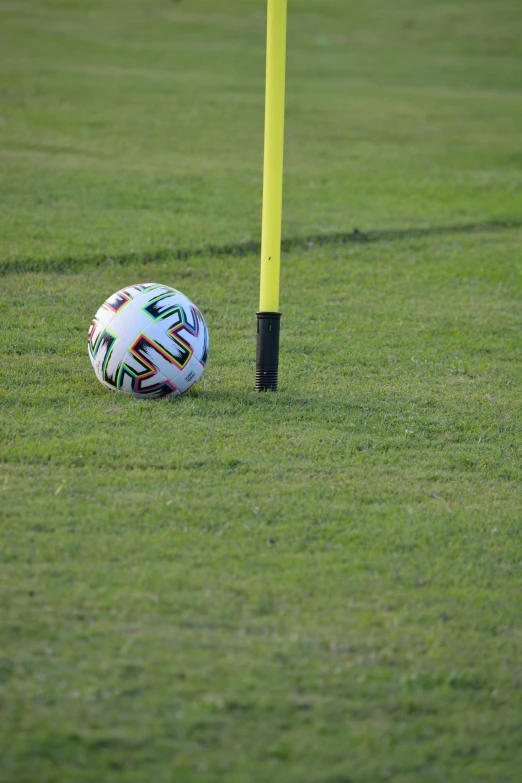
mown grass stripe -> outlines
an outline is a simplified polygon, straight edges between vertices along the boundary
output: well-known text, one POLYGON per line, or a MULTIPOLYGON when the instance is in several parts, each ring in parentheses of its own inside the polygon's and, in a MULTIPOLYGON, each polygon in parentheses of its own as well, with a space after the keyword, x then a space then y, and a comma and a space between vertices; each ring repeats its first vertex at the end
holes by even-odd
MULTIPOLYGON (((251 241, 218 245, 211 244, 198 248, 185 248, 165 247, 153 252, 145 252, 133 251, 126 253, 112 255, 108 254, 88 256, 83 258, 67 257, 59 259, 13 259, 0 264, 0 275, 22 272, 52 272, 64 274, 85 268, 100 266, 107 263, 121 265, 133 262, 152 263, 167 260, 187 260, 194 257, 203 256, 211 258, 241 257, 260 252, 260 242, 251 241)), ((299 249, 308 249, 315 246, 331 246, 353 243, 364 244, 391 241, 398 241, 435 236, 494 232, 522 228, 522 219, 517 218, 494 219, 486 222, 375 230, 365 232, 355 229, 350 232, 338 232, 283 239, 282 248, 284 252, 299 249)))

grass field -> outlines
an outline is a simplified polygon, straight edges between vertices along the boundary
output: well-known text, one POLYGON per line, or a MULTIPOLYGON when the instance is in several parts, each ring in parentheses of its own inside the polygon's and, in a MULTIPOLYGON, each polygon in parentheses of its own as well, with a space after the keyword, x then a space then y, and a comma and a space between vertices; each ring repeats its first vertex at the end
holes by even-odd
POLYGON ((519 783, 522 766, 521 232, 522 228, 522 9, 518 0, 366 0, 291 0, 289 34, 280 393, 260 396, 253 391, 260 232, 265 22, 264 0, 21 0, 0 3, 0 300, 2 375, 0 413, 0 783, 380 783, 519 783), (107 392, 92 374, 86 348, 87 325, 103 299, 120 287, 145 279, 178 287, 202 308, 211 334, 211 360, 197 388, 180 399, 144 402, 107 392))

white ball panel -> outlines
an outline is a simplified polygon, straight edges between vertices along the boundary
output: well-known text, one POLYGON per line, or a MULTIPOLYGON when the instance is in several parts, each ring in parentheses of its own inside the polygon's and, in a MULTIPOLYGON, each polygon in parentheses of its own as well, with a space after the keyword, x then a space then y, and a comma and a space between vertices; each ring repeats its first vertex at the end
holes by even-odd
POLYGON ((183 393, 189 389, 193 385, 197 382, 203 373, 204 367, 198 359, 194 355, 190 360, 185 368, 177 377, 174 381, 177 388, 183 393))

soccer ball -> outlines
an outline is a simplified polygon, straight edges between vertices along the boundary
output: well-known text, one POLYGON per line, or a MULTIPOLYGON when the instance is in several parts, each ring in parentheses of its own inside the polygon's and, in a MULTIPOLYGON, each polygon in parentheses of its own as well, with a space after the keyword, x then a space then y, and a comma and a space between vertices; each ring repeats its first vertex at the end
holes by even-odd
POLYGON ((126 287, 108 298, 96 313, 88 334, 88 351, 95 374, 102 384, 111 389, 131 394, 140 398, 153 398, 183 394, 199 379, 207 362, 209 350, 208 330, 202 315, 190 300, 179 291, 164 285, 146 283, 126 287))

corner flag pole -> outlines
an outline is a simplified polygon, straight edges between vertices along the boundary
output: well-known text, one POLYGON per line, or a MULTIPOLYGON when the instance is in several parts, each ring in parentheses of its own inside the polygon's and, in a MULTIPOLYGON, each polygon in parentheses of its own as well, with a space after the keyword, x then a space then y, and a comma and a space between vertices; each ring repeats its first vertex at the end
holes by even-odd
POLYGON ((267 30, 265 124, 262 227, 260 299, 257 321, 256 389, 276 391, 278 383, 279 340, 280 323, 279 294, 282 207, 284 127, 287 0, 268 0, 267 30))

